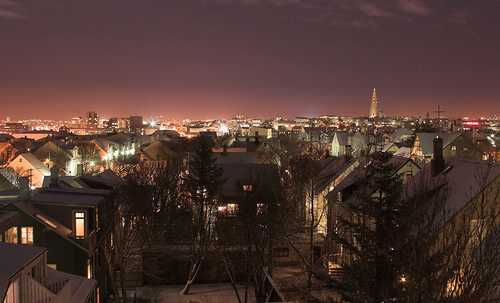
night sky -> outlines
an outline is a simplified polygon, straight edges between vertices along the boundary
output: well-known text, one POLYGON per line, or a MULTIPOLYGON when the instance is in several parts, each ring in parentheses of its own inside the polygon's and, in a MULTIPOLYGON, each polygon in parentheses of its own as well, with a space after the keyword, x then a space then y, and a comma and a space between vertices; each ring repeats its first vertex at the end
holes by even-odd
POLYGON ((408 114, 421 115, 434 111, 438 103, 451 116, 477 116, 500 112, 500 1, 494 0, 156 0, 0 0, 0 118, 69 118, 93 109, 104 116, 125 116, 130 114, 161 115, 171 118, 224 118, 239 113, 266 117, 328 114, 367 115, 372 88, 376 87, 380 96, 380 105, 386 115, 408 114))

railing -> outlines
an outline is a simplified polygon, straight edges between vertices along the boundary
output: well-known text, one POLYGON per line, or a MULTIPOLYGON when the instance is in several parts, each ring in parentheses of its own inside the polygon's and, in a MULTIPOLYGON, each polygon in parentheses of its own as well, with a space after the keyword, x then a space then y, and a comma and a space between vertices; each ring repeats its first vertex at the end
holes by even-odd
POLYGON ((22 293, 25 300, 23 300, 24 302, 47 303, 53 302, 56 295, 42 285, 31 277, 26 274, 23 278, 22 285, 23 289, 22 293))
POLYGON ((57 281, 47 284, 47 288, 52 292, 55 294, 59 293, 62 288, 67 284, 68 280, 66 279, 57 281))

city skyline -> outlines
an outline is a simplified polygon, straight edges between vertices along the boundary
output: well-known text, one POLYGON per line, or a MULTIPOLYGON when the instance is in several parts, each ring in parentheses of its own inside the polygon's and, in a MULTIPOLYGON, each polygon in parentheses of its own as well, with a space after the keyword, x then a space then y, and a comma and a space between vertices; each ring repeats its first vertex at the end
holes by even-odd
POLYGON ((1 116, 16 119, 38 118, 47 119, 69 118, 93 110, 108 116, 126 116, 135 114, 198 119, 229 117, 239 112, 254 116, 301 116, 336 115, 363 116, 368 114, 367 106, 374 86, 379 93, 379 106, 387 116, 406 115, 423 116, 434 111, 439 103, 449 117, 469 116, 474 117, 487 116, 498 108, 497 71, 500 67, 498 34, 500 30, 495 14, 500 5, 499 1, 489 0, 478 3, 449 0, 438 2, 419 0, 368 1, 311 1, 241 0, 126 1, 109 0, 104 2, 56 1, 26 1, 2 0, 0 4, 0 39, 5 42, 0 49, 0 94, 1 116))

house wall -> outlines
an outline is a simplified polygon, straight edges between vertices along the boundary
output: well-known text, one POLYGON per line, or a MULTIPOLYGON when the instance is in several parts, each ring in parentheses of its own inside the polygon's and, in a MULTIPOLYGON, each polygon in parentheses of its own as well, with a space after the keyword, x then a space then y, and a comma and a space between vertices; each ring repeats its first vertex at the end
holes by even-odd
MULTIPOLYGON (((20 227, 29 226, 33 226, 33 245, 47 248, 47 264, 56 264, 57 270, 77 275, 84 276, 86 275, 86 267, 88 256, 85 252, 57 234, 38 221, 23 213, 22 212, 15 226, 19 226, 18 233, 20 233, 20 227)), ((8 229, 7 227, 2 233, 8 229)))
POLYGON ((31 173, 31 181, 33 187, 37 188, 41 188, 43 184, 43 180, 45 176, 42 172, 32 167, 24 158, 20 158, 18 157, 9 163, 8 166, 10 167, 20 175, 26 177, 31 173), (19 159, 23 159, 20 162, 19 159), (31 172, 30 171, 31 168, 31 172))

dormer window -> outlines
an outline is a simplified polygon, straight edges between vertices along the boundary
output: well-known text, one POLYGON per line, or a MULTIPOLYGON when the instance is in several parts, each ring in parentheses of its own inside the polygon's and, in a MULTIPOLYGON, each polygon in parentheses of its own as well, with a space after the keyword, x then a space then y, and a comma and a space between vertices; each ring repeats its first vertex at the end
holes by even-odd
POLYGON ((77 239, 81 239, 85 238, 86 234, 86 213, 82 211, 78 211, 74 213, 74 230, 75 236, 77 239))
POLYGON ((248 192, 252 192, 253 190, 253 185, 249 184, 245 184, 244 186, 243 184, 243 191, 248 192))

